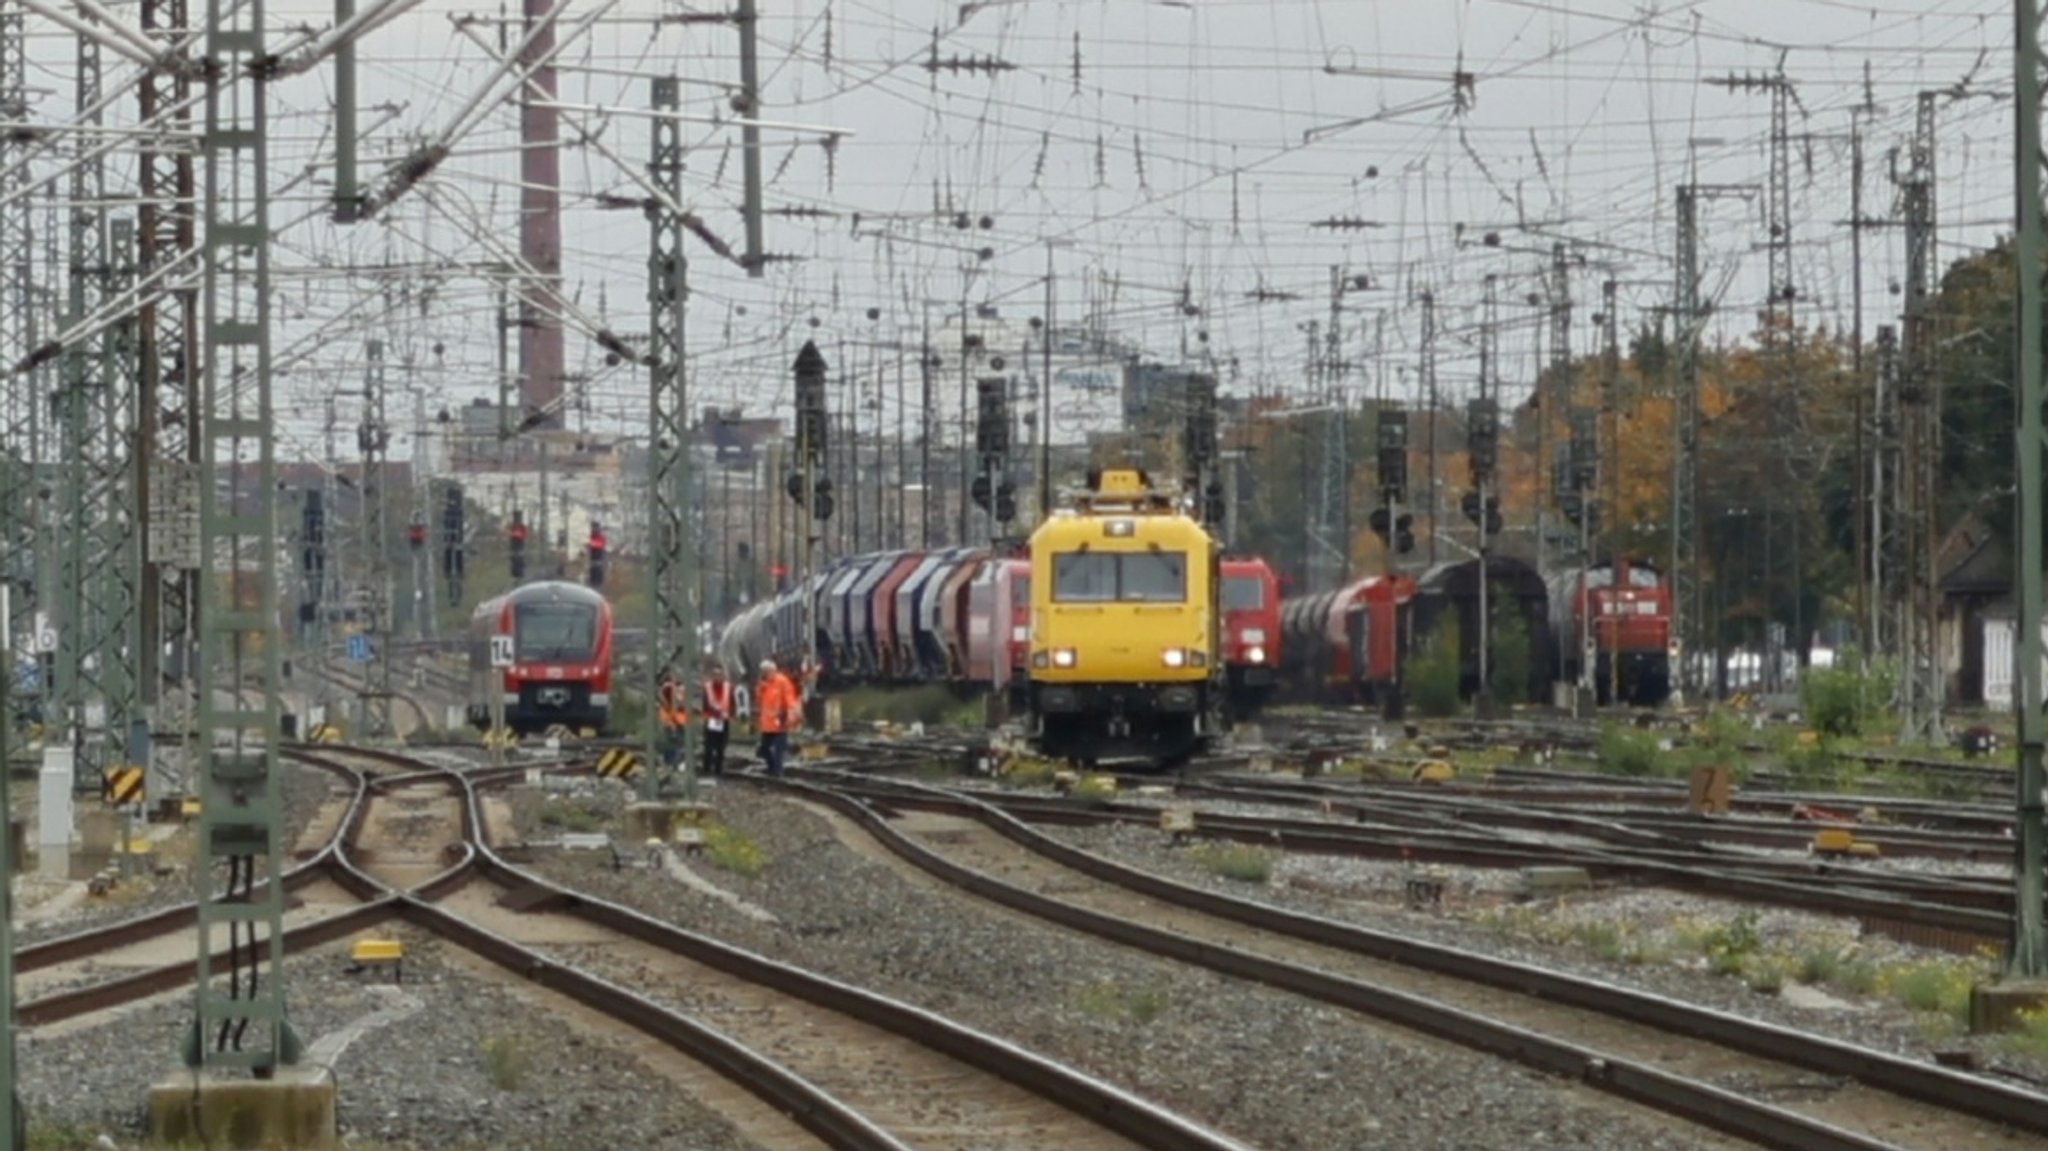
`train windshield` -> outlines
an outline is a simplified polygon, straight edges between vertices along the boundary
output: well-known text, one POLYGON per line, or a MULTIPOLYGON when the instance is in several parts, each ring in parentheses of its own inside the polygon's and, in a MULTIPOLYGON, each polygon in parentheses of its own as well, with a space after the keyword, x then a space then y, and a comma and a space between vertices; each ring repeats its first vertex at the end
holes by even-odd
POLYGON ((1057 602, 1185 602, 1188 573, 1185 552, 1109 553, 1072 552, 1053 555, 1053 599, 1057 602))
POLYGON ((1072 552, 1055 554, 1053 558, 1053 599, 1060 602, 1109 602, 1116 599, 1118 556, 1107 553, 1072 552))
POLYGON ((1125 601, 1156 602, 1184 602, 1187 596, 1186 554, 1178 552, 1151 552, 1147 553, 1128 553, 1121 556, 1119 599, 1125 601))
POLYGON ((1222 606, 1225 611, 1255 611, 1265 608, 1263 580, 1253 576, 1230 576, 1223 579, 1222 606))
POLYGON ((596 656, 597 608, 587 604, 536 603, 518 605, 516 609, 516 659, 520 662, 587 662, 596 656))

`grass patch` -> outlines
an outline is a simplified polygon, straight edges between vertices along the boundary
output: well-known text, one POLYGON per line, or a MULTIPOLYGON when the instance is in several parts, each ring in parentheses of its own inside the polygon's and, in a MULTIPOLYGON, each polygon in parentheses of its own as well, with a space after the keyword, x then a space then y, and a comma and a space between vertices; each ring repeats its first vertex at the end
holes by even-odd
POLYGON ((2048 1063, 2048 1009, 2030 1012, 2023 1012, 2020 1017, 2021 1026, 2019 1030, 2004 1037, 2002 1045, 2012 1053, 2048 1063))
POLYGON ((933 685, 890 689, 876 688, 858 688, 833 693, 839 703, 842 722, 849 724, 898 723, 922 723, 928 726, 979 727, 983 725, 984 705, 980 696, 963 698, 946 685, 933 685))
POLYGON ((1108 1019, 1126 1019, 1142 1024, 1152 1022, 1165 1012, 1171 1001, 1169 993, 1162 988, 1144 987, 1130 987, 1114 981, 1105 980, 1091 983, 1078 989, 1076 997, 1078 1008, 1092 1017, 1108 1019))
POLYGON ((1002 770, 1001 781, 1005 786, 1019 788, 1041 788, 1050 787, 1056 774, 1061 770, 1061 765, 1051 760, 1028 756, 1016 756, 1009 760, 1002 770))
POLYGON ((1607 724, 1602 728, 1598 743, 1597 761, 1602 771, 1632 777, 1645 777, 1658 774, 1661 753, 1659 737, 1655 732, 1621 724, 1607 724))
POLYGON ((71 1123, 37 1123, 29 1126, 26 1135, 25 1151, 81 1151, 95 1147, 101 1132, 87 1125, 71 1123))
POLYGON ((499 1090, 509 1092, 518 1091, 530 1067, 532 1054, 529 1044, 519 1037, 500 1034, 487 1037, 482 1044, 484 1067, 489 1082, 499 1090))
POLYGON ((1259 848, 1241 844, 1227 843, 1210 843, 1202 846, 1195 852, 1195 858, 1213 874, 1224 878, 1243 882, 1265 884, 1271 879, 1272 859, 1269 853, 1259 848))
POLYGON ((1892 997, 1912 1010, 1933 1015, 1962 1024, 1967 1023, 1972 988, 1978 972, 1969 965, 1957 962, 1929 961, 1908 966, 1891 973, 1886 985, 1892 997))
POLYGON ((551 798, 544 802, 538 817, 543 826, 570 833, 589 833, 602 831, 608 822, 603 814, 576 801, 567 799, 551 798))
POLYGON ((1115 778, 1083 775, 1076 783, 1071 793, 1074 797, 1086 799, 1114 800, 1119 792, 1115 778))
POLYGON ((1573 937, 1597 958, 1610 962, 1620 962, 1627 948, 1627 933, 1620 925, 1605 922, 1580 923, 1573 931, 1573 937))
POLYGON ((768 858, 758 843, 740 831, 726 824, 718 823, 706 827, 704 849, 706 858, 716 867, 751 878, 759 875, 768 863, 768 858))

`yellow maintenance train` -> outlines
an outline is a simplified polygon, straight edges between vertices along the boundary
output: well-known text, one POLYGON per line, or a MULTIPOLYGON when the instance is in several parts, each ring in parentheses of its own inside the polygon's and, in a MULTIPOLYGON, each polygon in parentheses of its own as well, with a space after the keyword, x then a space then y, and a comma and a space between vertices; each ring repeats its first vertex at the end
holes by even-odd
POLYGON ((1154 490, 1146 474, 1130 469, 1090 473, 1088 491, 1044 521, 1030 538, 1031 610, 1028 680, 1031 740, 1039 754, 1089 764, 1106 759, 1141 759, 1155 766, 1177 766, 1205 747, 1221 727, 1223 696, 1218 602, 1220 545, 1169 493, 1154 490))

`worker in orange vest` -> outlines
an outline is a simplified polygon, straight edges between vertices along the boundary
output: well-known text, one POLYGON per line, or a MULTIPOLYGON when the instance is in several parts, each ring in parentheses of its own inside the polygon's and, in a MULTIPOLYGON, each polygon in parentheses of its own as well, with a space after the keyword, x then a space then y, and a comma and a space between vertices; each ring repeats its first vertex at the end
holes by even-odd
POLYGON ((733 712, 733 687, 721 665, 713 664, 702 687, 702 711, 704 718, 704 739, 702 771, 705 775, 716 776, 723 774, 725 754, 733 712))
POLYGON ((664 669, 660 681, 657 704, 664 734, 664 760, 671 769, 678 763, 683 751, 688 718, 685 688, 672 669, 664 669))
POLYGON ((779 670, 774 660, 765 658, 760 665, 760 679, 754 694, 757 724, 761 736, 760 753, 770 776, 781 778, 788 748, 789 735, 801 722, 801 697, 793 681, 779 670))

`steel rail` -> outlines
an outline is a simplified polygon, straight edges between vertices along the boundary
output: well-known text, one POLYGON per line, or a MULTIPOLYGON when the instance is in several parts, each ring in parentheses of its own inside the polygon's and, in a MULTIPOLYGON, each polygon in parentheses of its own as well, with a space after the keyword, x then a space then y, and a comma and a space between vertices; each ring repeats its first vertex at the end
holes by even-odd
MULTIPOLYGON (((1854 1080, 1871 1087, 2014 1128, 2048 1135, 2048 1098, 1832 1040, 1558 972, 1374 931, 1195 888, 1110 861, 1045 836, 989 804, 960 796, 961 810, 1020 846, 1084 874, 1140 894, 1277 934, 1499 988, 1687 1035, 1760 1057, 1854 1080)), ((1426 1001, 1153 929, 1017 888, 950 861, 895 831, 882 816, 858 800, 795 780, 779 786, 822 801, 857 822, 895 853, 937 877, 1020 911, 1139 948, 1348 1006, 1517 1059, 1646 1101, 1733 1134, 1797 1151, 1886 1145, 1752 1101, 1426 1001)))

